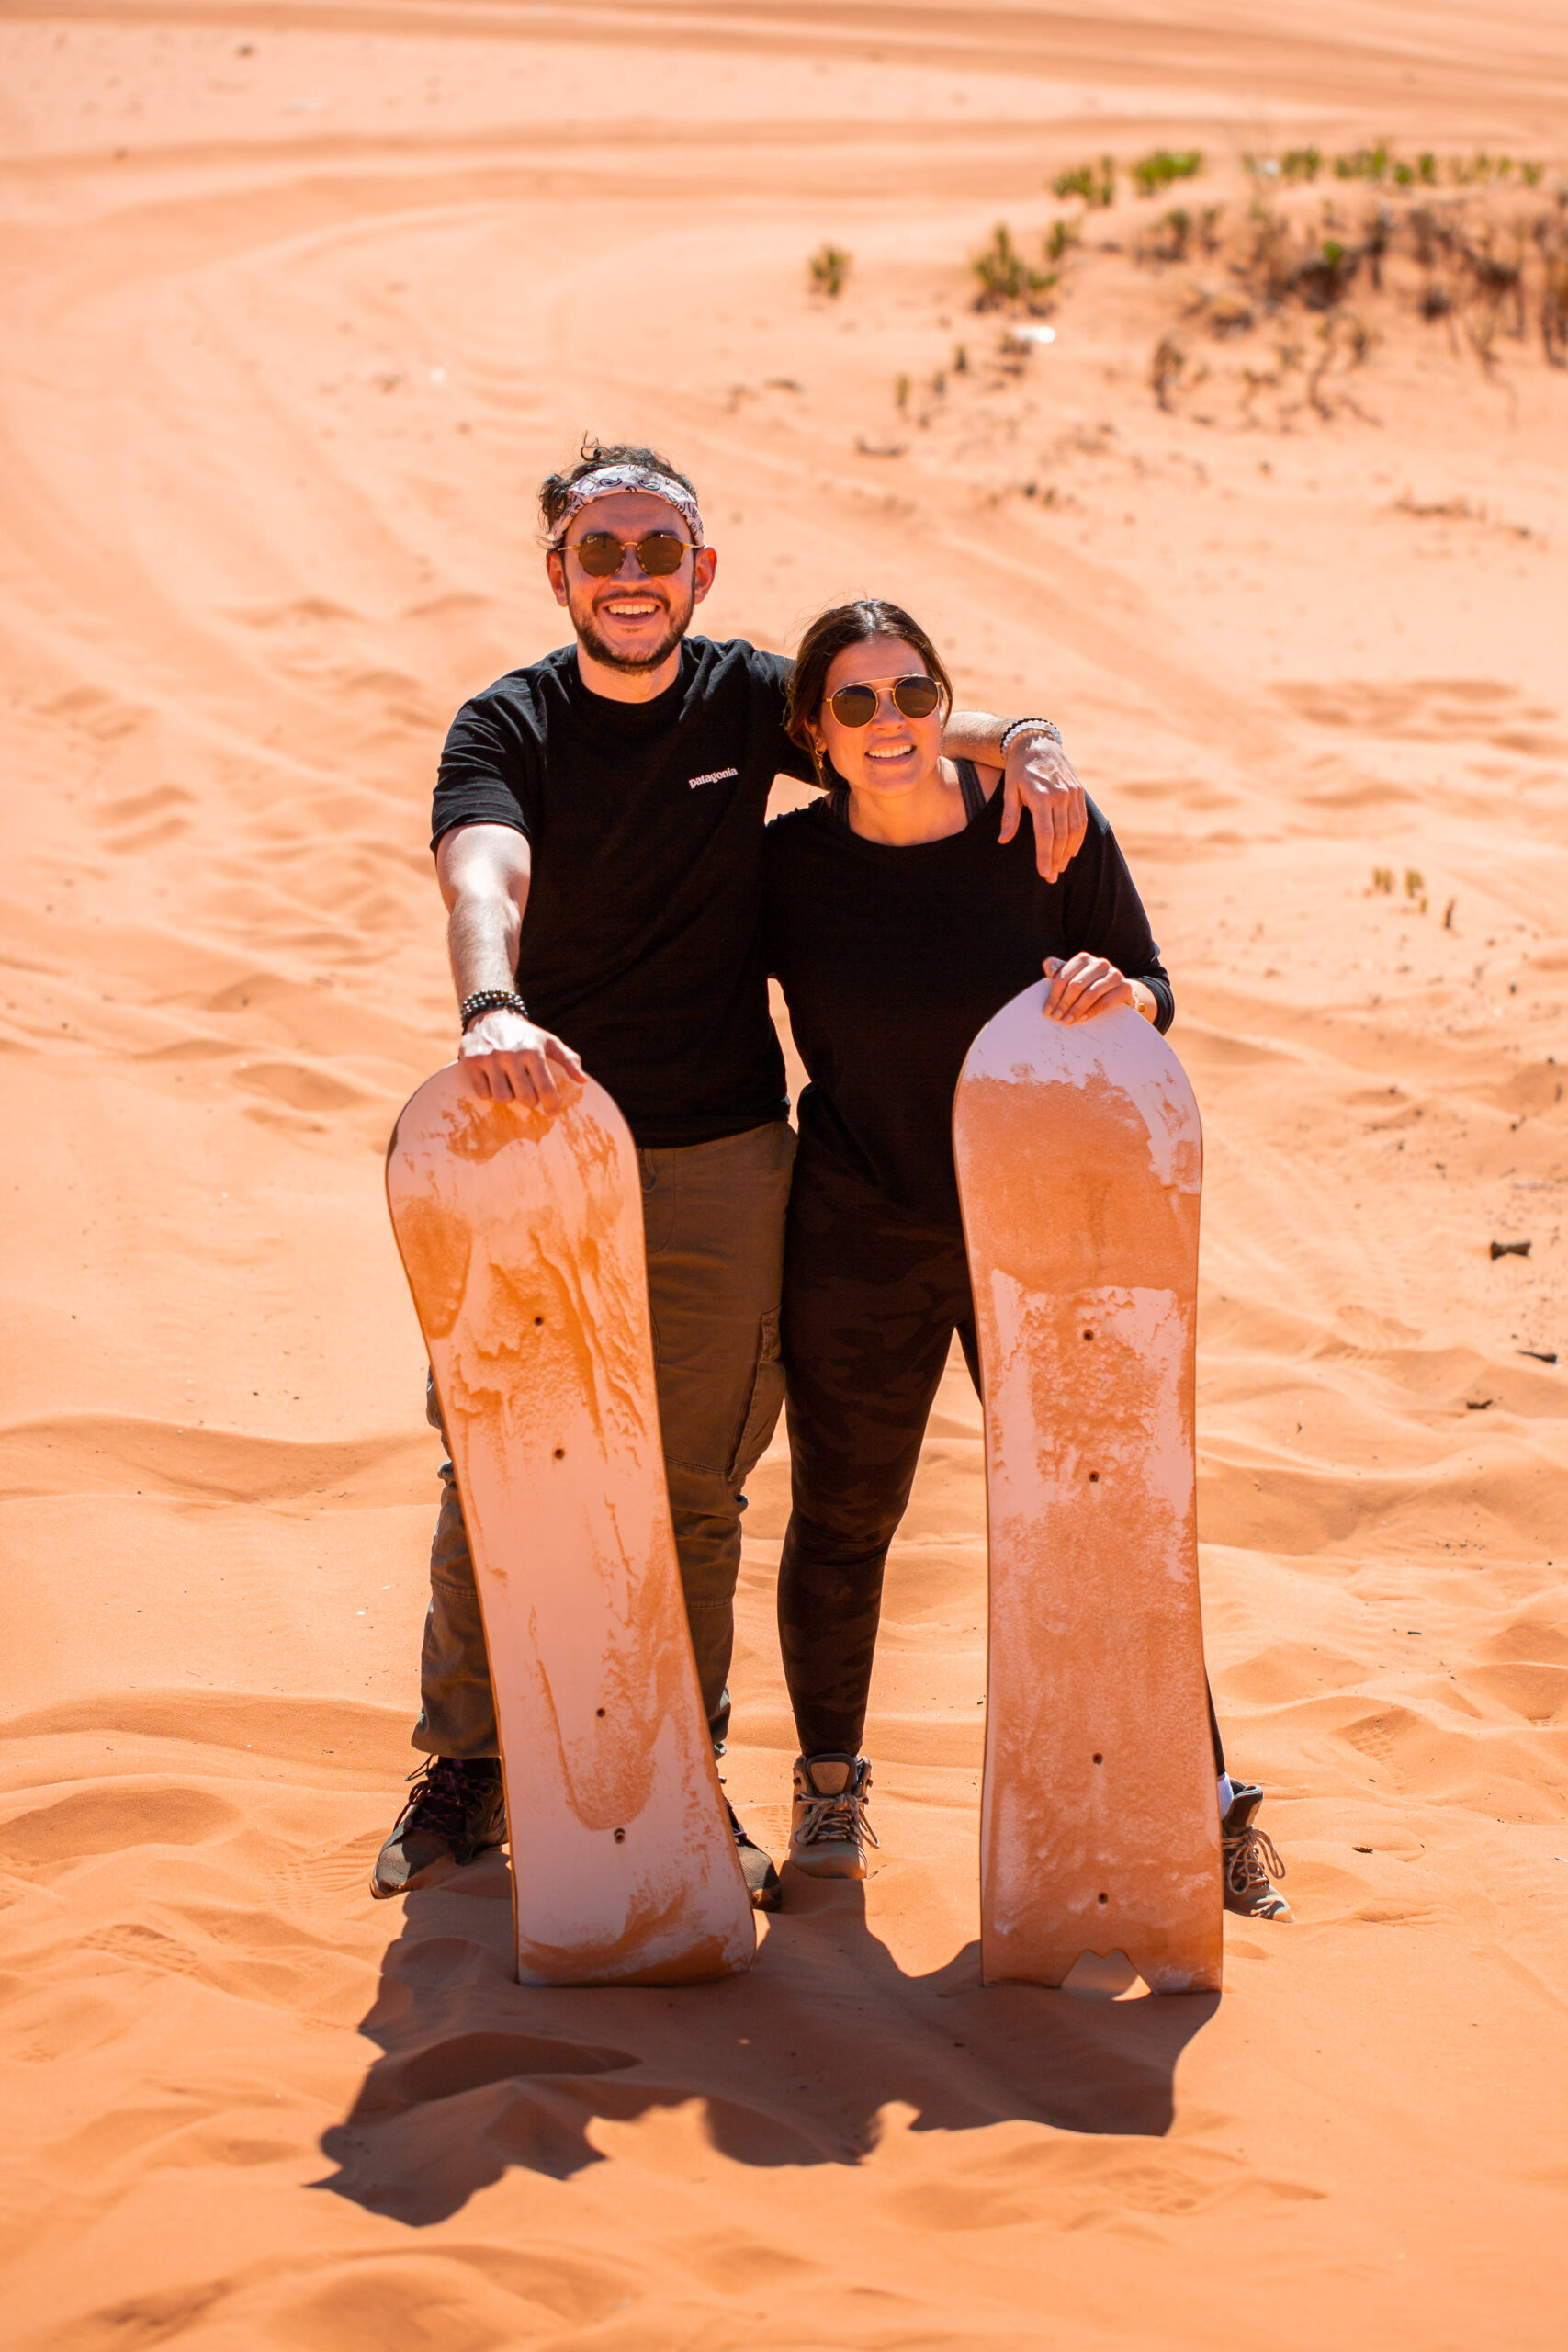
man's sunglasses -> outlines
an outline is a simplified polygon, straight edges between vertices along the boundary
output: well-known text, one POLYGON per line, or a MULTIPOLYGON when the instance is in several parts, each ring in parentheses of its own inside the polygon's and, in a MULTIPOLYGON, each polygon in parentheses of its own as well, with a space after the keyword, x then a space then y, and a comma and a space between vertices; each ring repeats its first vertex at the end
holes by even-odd
POLYGON ((668 577, 679 571, 685 553, 692 550, 692 543, 683 542, 669 531, 653 532, 634 543, 626 543, 608 532, 590 532, 560 551, 575 554, 586 574, 600 578, 613 577, 621 571, 628 546, 633 548, 643 574, 652 577, 668 577))
MULTIPOLYGON (((875 718, 882 698, 877 689, 869 684, 854 684, 841 687, 830 696, 829 707, 840 724, 852 729, 864 728, 875 718)), ((930 675, 917 674, 897 679, 891 687, 891 699, 897 711, 911 721, 931 716, 941 702, 941 688, 930 675)))

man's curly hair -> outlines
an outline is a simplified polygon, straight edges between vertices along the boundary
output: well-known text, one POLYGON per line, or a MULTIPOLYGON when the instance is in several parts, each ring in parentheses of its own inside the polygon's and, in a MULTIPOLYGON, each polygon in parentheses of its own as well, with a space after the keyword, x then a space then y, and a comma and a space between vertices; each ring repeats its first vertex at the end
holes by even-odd
POLYGON ((577 461, 568 469, 547 476, 538 492, 540 513, 550 542, 556 541, 570 492, 581 479, 605 467, 619 465, 634 466, 664 474, 697 500, 695 486, 687 476, 653 447, 637 445, 603 445, 594 435, 584 435, 577 461))

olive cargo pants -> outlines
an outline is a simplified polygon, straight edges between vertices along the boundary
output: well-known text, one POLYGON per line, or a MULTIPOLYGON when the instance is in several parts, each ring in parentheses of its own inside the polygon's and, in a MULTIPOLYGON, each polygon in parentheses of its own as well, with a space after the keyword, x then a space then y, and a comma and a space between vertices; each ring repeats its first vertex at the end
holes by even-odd
MULTIPOLYGON (((705 1712, 716 1747, 722 1747, 730 1713, 728 1689, 745 1482, 773 1434, 783 1398, 779 1311, 784 1223, 795 1138, 782 1120, 716 1142, 638 1152, 658 1399, 676 1547, 705 1712)), ((411 1744, 426 1754, 462 1758, 496 1757, 499 1746, 485 1639, 468 1537, 450 1461, 441 1464, 443 1488, 430 1565, 431 1593, 421 1666, 422 1711, 411 1744)), ((426 1409, 434 1427, 441 1427, 433 1383, 426 1409)))

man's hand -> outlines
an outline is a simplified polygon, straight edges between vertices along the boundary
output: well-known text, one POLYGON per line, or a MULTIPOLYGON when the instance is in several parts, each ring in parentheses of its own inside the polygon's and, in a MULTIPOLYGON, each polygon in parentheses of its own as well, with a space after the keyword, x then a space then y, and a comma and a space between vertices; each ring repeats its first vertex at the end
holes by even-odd
POLYGON ((503 1009, 489 1012, 472 1023, 460 1041, 457 1057, 466 1086, 474 1094, 498 1102, 513 1102, 553 1117, 574 1102, 583 1080, 581 1059, 564 1042, 515 1012, 503 1009))
POLYGON ((1085 791, 1063 748, 1043 733, 1016 736, 1005 756, 1003 790, 1004 803, 999 839, 1005 844, 1016 832, 1022 811, 1027 808, 1033 822, 1038 872, 1049 883, 1057 880, 1083 844, 1088 831, 1085 791))
POLYGON ((1043 1008, 1045 1016, 1072 1026, 1112 1006, 1126 1003, 1153 1022, 1158 1007, 1152 991, 1145 984, 1128 978, 1105 958, 1082 950, 1067 959, 1046 957, 1043 968, 1052 983, 1043 1008))

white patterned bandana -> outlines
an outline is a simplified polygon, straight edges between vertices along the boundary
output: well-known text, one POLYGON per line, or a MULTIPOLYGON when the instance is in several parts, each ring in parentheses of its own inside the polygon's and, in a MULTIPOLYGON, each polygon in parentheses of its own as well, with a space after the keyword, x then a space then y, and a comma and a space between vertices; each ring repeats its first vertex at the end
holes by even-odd
POLYGON ((577 514, 590 503, 617 492, 634 492, 655 495, 674 508, 684 519, 697 546, 705 544, 701 514, 694 496, 682 485, 658 471, 628 464, 609 465, 581 478, 571 486, 556 528, 562 534, 577 514))

